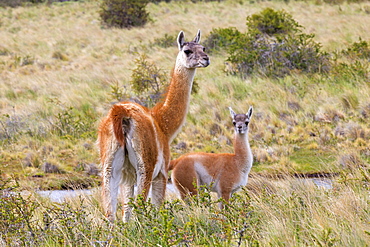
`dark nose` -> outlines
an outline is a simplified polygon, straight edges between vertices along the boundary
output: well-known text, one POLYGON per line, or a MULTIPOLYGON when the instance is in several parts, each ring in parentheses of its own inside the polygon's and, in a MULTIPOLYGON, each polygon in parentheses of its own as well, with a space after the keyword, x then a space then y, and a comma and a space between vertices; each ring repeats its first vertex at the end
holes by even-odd
POLYGON ((205 65, 208 66, 210 64, 210 60, 208 56, 208 55, 205 54, 203 57, 204 60, 206 61, 205 65))

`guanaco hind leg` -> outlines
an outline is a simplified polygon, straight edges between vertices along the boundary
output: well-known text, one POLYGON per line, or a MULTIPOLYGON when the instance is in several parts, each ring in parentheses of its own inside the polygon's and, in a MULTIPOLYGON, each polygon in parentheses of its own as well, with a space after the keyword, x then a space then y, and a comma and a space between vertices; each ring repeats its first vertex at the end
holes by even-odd
POLYGON ((168 178, 161 173, 160 173, 153 179, 152 184, 151 192, 152 200, 152 201, 154 205, 159 205, 163 202, 165 195, 167 179, 168 178))
POLYGON ((117 200, 119 191, 119 187, 122 179, 122 171, 124 160, 124 153, 123 149, 118 149, 113 156, 113 160, 110 167, 105 167, 102 171, 103 178, 102 185, 102 189, 103 205, 105 213, 109 220, 114 221, 117 207, 117 200))

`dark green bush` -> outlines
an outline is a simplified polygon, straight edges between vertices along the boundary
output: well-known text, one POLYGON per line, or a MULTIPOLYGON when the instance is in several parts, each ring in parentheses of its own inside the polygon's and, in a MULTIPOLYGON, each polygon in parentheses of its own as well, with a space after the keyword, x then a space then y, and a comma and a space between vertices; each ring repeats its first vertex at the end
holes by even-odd
POLYGON ((266 8, 259 13, 247 17, 247 22, 246 24, 248 28, 249 32, 254 32, 258 30, 261 33, 266 34, 270 36, 278 36, 281 34, 295 33, 300 31, 301 27, 292 17, 292 16, 284 11, 285 10, 276 11, 270 8, 266 8))
POLYGON ((234 27, 229 27, 231 28, 214 28, 210 33, 203 43, 204 46, 208 51, 210 53, 227 49, 229 46, 237 42, 237 41, 243 34, 238 30, 234 27))
POLYGON ((307 73, 328 72, 331 65, 329 55, 321 50, 321 45, 313 40, 314 34, 305 34, 300 31, 301 27, 291 16, 284 11, 277 11, 267 8, 259 14, 255 14, 247 18, 248 34, 238 35, 237 40, 230 45, 229 54, 227 61, 231 63, 234 73, 244 77, 254 73, 274 77, 283 77, 290 74, 294 71, 307 73))
POLYGON ((100 8, 101 8, 99 13, 103 24, 109 27, 129 28, 134 27, 143 26, 148 22, 149 18, 149 14, 145 9, 150 0, 103 0, 100 8))

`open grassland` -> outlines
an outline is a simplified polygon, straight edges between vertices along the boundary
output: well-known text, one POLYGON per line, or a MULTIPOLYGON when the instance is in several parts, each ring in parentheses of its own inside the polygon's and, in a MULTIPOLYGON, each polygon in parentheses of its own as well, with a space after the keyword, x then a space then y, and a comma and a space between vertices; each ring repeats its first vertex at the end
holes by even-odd
MULTIPOLYGON (((0 70, 1 74, 0 93, 0 106, 1 170, 8 176, 19 178, 24 187, 53 188, 68 187, 68 183, 84 187, 92 185, 98 180, 96 176, 85 177, 86 169, 97 163, 97 152, 95 146, 97 125, 112 104, 117 101, 117 88, 130 95, 130 81, 136 58, 143 54, 166 74, 170 73, 177 51, 176 47, 163 48, 154 43, 167 35, 175 37, 183 29, 188 39, 192 38, 198 28, 202 30, 204 40, 213 28, 234 27, 241 31, 246 31, 246 17, 267 7, 278 10, 285 9, 304 28, 305 32, 316 34, 315 41, 320 42, 325 50, 334 54, 360 39, 370 40, 368 2, 358 4, 320 5, 309 2, 245 2, 171 3, 149 4, 147 8, 153 20, 144 27, 127 30, 102 28, 99 17, 99 1, 84 1, 1 9, 0 30, 0 70), (55 166, 57 172, 47 173, 39 168, 46 164, 55 166)), ((253 172, 266 173, 296 173, 339 172, 343 166, 356 165, 368 164, 370 159, 369 141, 370 135, 369 121, 370 109, 369 69, 365 62, 365 76, 359 76, 352 70, 338 71, 329 75, 308 75, 297 73, 280 80, 252 76, 246 80, 225 74, 226 53, 211 56, 212 66, 198 71, 195 80, 199 87, 198 92, 193 94, 186 125, 173 143, 172 157, 191 151, 222 152, 232 152, 232 131, 227 106, 231 106, 238 112, 246 111, 251 104, 255 107, 255 114, 251 124, 250 137, 255 160, 253 172)))
POLYGON ((98 15, 99 1, 92 0, 0 9, 0 168, 1 172, 0 197, 1 221, 0 246, 276 246, 370 246, 369 190, 370 176, 370 76, 368 60, 352 61, 366 72, 360 75, 356 68, 338 69, 328 75, 295 73, 282 79, 275 79, 253 76, 243 79, 225 73, 226 53, 211 54, 211 66, 198 70, 195 79, 198 89, 192 96, 186 124, 172 145, 173 158, 191 151, 232 152, 232 125, 227 106, 232 106, 236 112, 246 112, 251 104, 255 110, 250 126, 249 136, 255 160, 250 183, 245 190, 238 193, 227 210, 219 211, 211 195, 205 193, 188 206, 170 197, 160 209, 153 208, 151 204, 136 201, 134 218, 127 226, 118 221, 110 225, 101 213, 98 193, 62 204, 55 204, 33 194, 27 197, 8 192, 17 180, 21 189, 51 189, 97 187, 99 178, 94 165, 99 161, 95 144, 98 122, 123 93, 133 96, 129 82, 138 57, 143 53, 168 75, 174 63, 178 47, 165 48, 154 44, 168 35, 175 37, 183 29, 188 40, 201 28, 203 41, 213 28, 235 27, 242 32, 246 31, 246 17, 268 7, 278 10, 285 9, 307 32, 316 34, 315 40, 333 55, 360 39, 370 41, 370 3, 332 5, 309 2, 269 2, 231 1, 200 3, 180 2, 148 4, 152 21, 143 27, 127 30, 102 28, 98 15), (334 174, 333 189, 326 190, 291 176, 303 174, 334 174))

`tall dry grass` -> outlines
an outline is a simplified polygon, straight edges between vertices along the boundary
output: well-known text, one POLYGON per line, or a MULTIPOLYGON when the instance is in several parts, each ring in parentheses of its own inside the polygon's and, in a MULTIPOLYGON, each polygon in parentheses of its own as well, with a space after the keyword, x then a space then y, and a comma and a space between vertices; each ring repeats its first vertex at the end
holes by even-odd
POLYGON ((214 196, 205 190, 187 203, 175 199, 176 195, 168 194, 166 202, 159 208, 155 208, 152 204, 143 202, 140 198, 133 204, 134 212, 132 219, 127 225, 119 221, 112 223, 108 222, 100 210, 100 196, 97 189, 90 195, 82 195, 72 199, 68 199, 63 203, 53 203, 37 195, 29 195, 26 199, 28 203, 27 208, 16 192, 0 200, 1 207, 7 207, 9 211, 2 213, 1 225, 4 232, 0 234, 0 240, 7 246, 21 245, 34 246, 60 246, 71 245, 114 246, 118 245, 131 246, 276 246, 367 246, 370 240, 369 209, 368 182, 348 179, 348 173, 337 180, 329 183, 332 188, 318 186, 310 179, 297 179, 287 175, 284 180, 257 176, 252 177, 247 187, 234 195, 230 204, 225 209, 220 210, 214 196), (19 212, 17 220, 10 222, 12 215, 8 213, 19 212), (11 228, 23 224, 19 231, 11 228))

